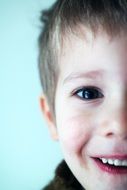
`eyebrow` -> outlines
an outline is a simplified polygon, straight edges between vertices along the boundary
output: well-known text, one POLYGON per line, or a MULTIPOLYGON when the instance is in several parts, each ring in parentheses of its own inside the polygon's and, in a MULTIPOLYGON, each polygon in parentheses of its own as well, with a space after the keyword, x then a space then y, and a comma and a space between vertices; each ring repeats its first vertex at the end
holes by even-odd
POLYGON ((74 72, 69 75, 63 80, 63 84, 68 83, 66 82, 70 82, 76 79, 82 79, 83 78, 95 80, 95 79, 99 79, 103 78, 104 72, 104 70, 91 70, 93 71, 83 72, 74 72))

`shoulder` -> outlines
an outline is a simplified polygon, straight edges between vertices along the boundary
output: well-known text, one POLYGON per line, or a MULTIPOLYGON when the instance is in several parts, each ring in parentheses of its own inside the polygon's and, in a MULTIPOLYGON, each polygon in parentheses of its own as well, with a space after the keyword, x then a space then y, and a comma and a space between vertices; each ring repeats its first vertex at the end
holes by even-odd
POLYGON ((58 166, 55 171, 55 176, 53 180, 45 187, 41 190, 67 190, 65 189, 70 190, 83 190, 82 186, 81 186, 72 173, 68 167, 65 161, 63 160, 58 166))

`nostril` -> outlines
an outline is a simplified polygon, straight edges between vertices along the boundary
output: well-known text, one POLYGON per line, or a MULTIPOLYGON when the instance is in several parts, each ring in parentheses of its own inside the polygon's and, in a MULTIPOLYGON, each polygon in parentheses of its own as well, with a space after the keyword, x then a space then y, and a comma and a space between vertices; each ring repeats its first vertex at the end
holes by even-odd
POLYGON ((114 133, 110 132, 105 135, 108 137, 110 137, 114 135, 112 134, 114 133))
POLYGON ((127 124, 122 122, 119 118, 119 120, 117 119, 113 119, 110 123, 106 124, 108 125, 104 127, 106 128, 103 128, 103 132, 106 137, 118 137, 123 139, 124 137, 124 139, 127 138, 127 124))

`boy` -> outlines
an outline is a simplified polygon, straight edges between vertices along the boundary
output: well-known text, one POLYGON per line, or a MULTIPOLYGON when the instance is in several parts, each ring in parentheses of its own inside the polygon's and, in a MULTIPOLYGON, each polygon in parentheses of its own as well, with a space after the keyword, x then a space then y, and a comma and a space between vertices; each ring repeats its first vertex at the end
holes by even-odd
POLYGON ((127 52, 127 0, 57 0, 50 10, 43 12, 42 19, 44 27, 39 39, 40 54, 39 57, 39 70, 44 94, 41 99, 41 106, 52 136, 54 140, 59 140, 64 157, 64 160, 57 169, 55 178, 48 186, 43 189, 48 190, 78 190, 82 189, 91 190, 127 190, 127 52))

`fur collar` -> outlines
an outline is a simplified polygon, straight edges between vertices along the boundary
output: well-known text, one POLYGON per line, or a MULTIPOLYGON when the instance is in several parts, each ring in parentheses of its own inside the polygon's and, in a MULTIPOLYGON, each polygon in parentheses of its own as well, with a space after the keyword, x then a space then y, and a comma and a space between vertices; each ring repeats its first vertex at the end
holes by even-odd
POLYGON ((41 190, 84 190, 83 188, 76 179, 68 167, 65 161, 63 160, 58 166, 56 169, 55 174, 55 176, 53 180, 44 188, 41 190))

